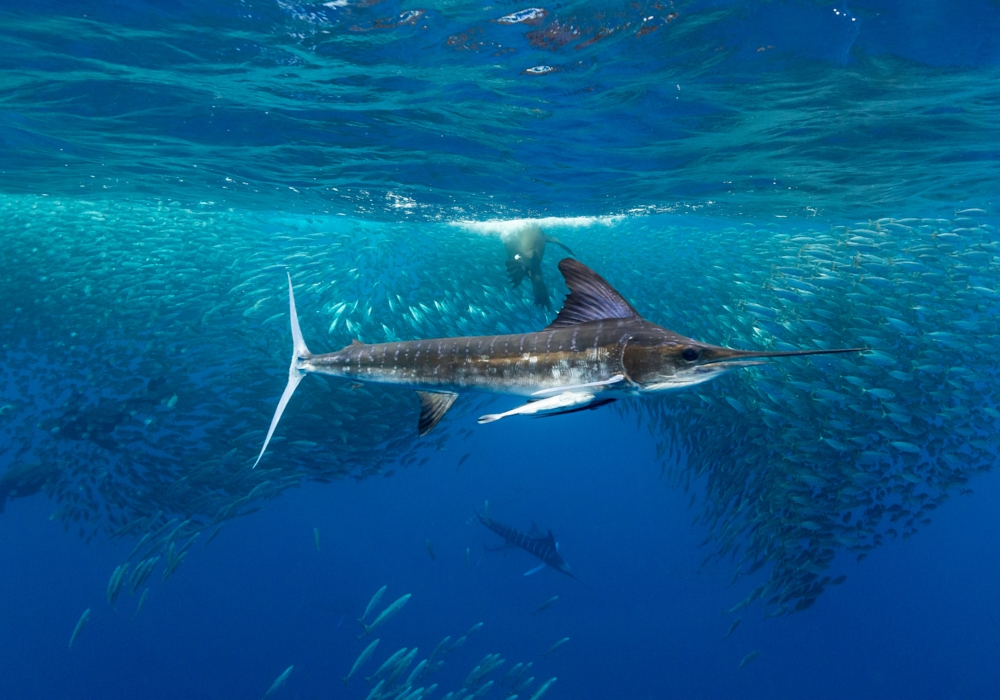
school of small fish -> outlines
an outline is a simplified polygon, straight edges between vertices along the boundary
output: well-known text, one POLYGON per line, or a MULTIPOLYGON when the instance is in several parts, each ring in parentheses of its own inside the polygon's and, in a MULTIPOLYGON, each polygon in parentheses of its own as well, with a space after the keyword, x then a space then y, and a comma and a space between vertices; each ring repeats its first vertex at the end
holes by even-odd
MULTIPOLYGON (((421 700, 436 692, 440 684, 427 682, 427 678, 441 670, 449 656, 465 646, 469 638, 481 630, 485 623, 475 623, 464 635, 453 640, 450 634, 443 638, 426 658, 413 665, 419 653, 418 648, 401 648, 387 656, 371 675, 364 677, 366 700, 421 700)), ((557 679, 553 677, 543 683, 534 684, 535 676, 530 674, 535 662, 517 663, 501 678, 498 671, 507 662, 498 652, 485 655, 469 672, 460 689, 442 695, 440 700, 477 700, 489 694, 495 688, 508 700, 524 697, 530 700, 539 700, 557 679)), ((405 594, 378 614, 370 626, 363 621, 375 610, 388 586, 384 586, 375 592, 358 622, 368 630, 380 625, 398 612, 404 602, 410 599, 410 594, 405 594)), ((342 682, 349 686, 351 678, 373 659, 375 650, 380 640, 376 639, 361 651, 342 682)), ((567 639, 562 639, 541 655, 542 659, 566 643, 567 639)))
MULTIPOLYGON (((196 541, 211 543, 227 520, 253 511, 302 481, 360 480, 431 462, 446 442, 468 434, 448 427, 489 400, 470 396, 428 439, 415 436, 417 405, 411 392, 319 380, 299 395, 274 440, 287 442, 251 469, 284 377, 288 344, 285 269, 294 271, 304 333, 321 350, 340 348, 356 338, 365 342, 537 330, 551 319, 524 294, 509 289, 498 238, 443 223, 381 223, 329 216, 236 211, 209 203, 113 201, 3 195, 0 205, 6 264, 0 282, 0 356, 5 367, 1 431, 12 467, 0 479, 4 500, 42 491, 59 504, 52 516, 88 539, 98 535, 135 542, 132 552, 111 575, 106 596, 113 607, 124 589, 145 599, 154 570, 163 580, 176 572, 196 541)), ((867 346, 865 355, 787 361, 741 371, 695 390, 612 407, 654 436, 662 472, 689 491, 712 558, 735 563, 734 580, 747 576, 749 593, 731 612, 759 600, 771 616, 808 609, 827 586, 843 582, 840 560, 861 560, 876 546, 915 534, 949 498, 967 491, 974 474, 991 469, 1000 438, 1000 414, 990 407, 997 378, 999 238, 987 212, 969 209, 944 219, 884 218, 840 226, 732 225, 639 215, 558 232, 584 262, 594 267, 650 320, 706 342, 758 350, 867 346)))
POLYGON ((695 520, 708 529, 709 559, 736 563, 732 579, 756 574, 753 589, 730 613, 761 600, 770 616, 809 609, 826 587, 845 581, 834 560, 862 561, 874 549, 929 525, 935 510, 954 496, 970 492, 970 478, 993 467, 1000 440, 1000 414, 993 407, 998 374, 1000 237, 981 209, 961 211, 949 219, 880 219, 820 230, 743 226, 708 233, 694 228, 678 232, 676 244, 649 251, 642 279, 655 269, 666 279, 693 281, 664 285, 670 296, 637 295, 647 315, 691 331, 691 335, 743 347, 833 347, 846 342, 872 349, 857 358, 767 365, 726 379, 710 390, 677 395, 666 400, 622 405, 656 436, 664 468, 702 503, 695 520), (685 304, 677 299, 678 286, 690 293, 685 304))

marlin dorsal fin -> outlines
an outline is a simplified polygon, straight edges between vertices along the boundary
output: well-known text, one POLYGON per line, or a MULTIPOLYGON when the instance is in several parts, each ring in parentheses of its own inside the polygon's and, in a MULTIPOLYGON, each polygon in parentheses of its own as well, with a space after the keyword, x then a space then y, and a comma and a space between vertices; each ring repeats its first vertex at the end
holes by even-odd
POLYGON ((574 259, 567 258, 560 261, 558 266, 570 291, 559 314, 547 329, 561 328, 583 323, 608 319, 640 319, 640 315, 616 290, 594 271, 574 259))

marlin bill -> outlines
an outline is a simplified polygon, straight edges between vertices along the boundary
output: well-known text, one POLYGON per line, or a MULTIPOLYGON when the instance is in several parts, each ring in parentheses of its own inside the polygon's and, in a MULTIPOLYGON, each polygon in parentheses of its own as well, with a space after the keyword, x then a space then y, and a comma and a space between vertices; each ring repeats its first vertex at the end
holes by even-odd
POLYGON ((738 350, 707 344, 681 335, 643 319, 631 305, 600 276, 577 260, 566 258, 558 264, 570 292, 555 320, 542 331, 519 334, 449 338, 369 344, 356 341, 334 353, 312 354, 306 346, 299 326, 290 274, 288 278, 293 351, 288 380, 255 465, 261 460, 292 394, 306 373, 324 374, 354 381, 397 385, 416 389, 420 401, 419 434, 424 436, 444 417, 461 391, 472 390, 526 397, 527 403, 506 412, 481 416, 480 424, 515 415, 549 416, 596 408, 623 397, 634 397, 695 386, 738 368, 762 364, 768 358, 858 352, 865 348, 809 350, 774 352, 738 350))

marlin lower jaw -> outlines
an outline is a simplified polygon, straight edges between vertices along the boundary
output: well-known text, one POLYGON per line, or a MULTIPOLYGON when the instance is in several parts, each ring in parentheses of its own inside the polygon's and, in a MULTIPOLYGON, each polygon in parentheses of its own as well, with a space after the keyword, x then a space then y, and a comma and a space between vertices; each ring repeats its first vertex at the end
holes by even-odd
POLYGON ((767 360, 760 359, 756 360, 744 359, 720 359, 722 360, 708 361, 700 367, 709 370, 711 367, 711 371, 720 374, 736 369, 769 364, 767 360))
POLYGON ((761 360, 738 360, 724 359, 715 361, 710 361, 692 368, 684 370, 673 375, 662 377, 641 387, 639 392, 646 393, 661 392, 684 389, 713 380, 735 369, 766 364, 768 362, 761 360))
POLYGON ((664 378, 664 379, 644 385, 640 389, 640 393, 643 394, 680 390, 711 381, 725 372, 719 372, 701 376, 694 376, 688 375, 681 377, 664 378))

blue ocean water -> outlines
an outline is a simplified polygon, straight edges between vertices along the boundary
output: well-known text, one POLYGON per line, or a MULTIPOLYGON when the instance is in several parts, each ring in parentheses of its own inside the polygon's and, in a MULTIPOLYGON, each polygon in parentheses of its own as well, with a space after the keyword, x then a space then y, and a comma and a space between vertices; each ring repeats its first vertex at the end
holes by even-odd
POLYGON ((996 205, 1000 143, 1000 9, 996 2, 574 2, 557 4, 255 1, 0 4, 0 559, 0 698, 367 698, 376 684, 363 680, 398 648, 419 648, 386 698, 446 697, 533 698, 572 698, 995 698, 1000 645, 996 519, 1000 254, 996 205), (540 308, 526 286, 511 289, 503 243, 536 226, 560 240, 653 322, 710 344, 772 350, 866 347, 864 355, 780 360, 679 392, 541 420, 517 417, 477 426, 478 415, 515 408, 520 399, 468 392, 428 436, 417 438, 418 403, 411 390, 318 377, 303 381, 259 467, 252 468, 286 379, 290 344, 285 272, 292 274, 304 336, 314 352, 334 351, 350 343, 537 331, 551 322, 566 291, 555 263, 567 253, 550 242, 540 269, 554 306, 540 308), (524 551, 491 552, 501 541, 474 519, 488 500, 490 517, 520 529, 552 530, 579 581, 549 569, 524 577, 539 562, 524 551), (404 609, 368 638, 356 620, 383 584, 378 610, 411 593, 404 609), (381 639, 370 661, 341 684, 370 638, 381 639), (491 653, 505 660, 497 671, 470 679, 491 653))

